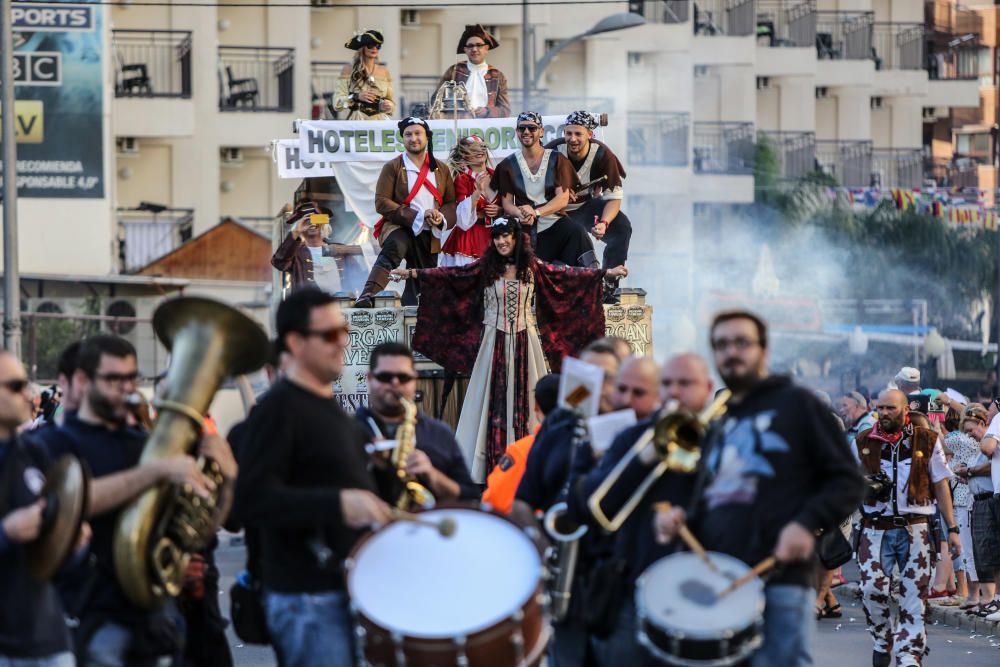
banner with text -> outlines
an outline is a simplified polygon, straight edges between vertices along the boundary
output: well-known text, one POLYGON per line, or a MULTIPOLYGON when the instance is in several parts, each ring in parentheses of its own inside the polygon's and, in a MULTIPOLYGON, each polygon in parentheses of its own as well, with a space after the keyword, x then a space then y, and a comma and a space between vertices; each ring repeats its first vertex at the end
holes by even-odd
POLYGON ((103 58, 102 7, 57 1, 50 2, 13 3, 10 16, 14 37, 15 129, 19 196, 37 198, 100 198, 104 196, 103 153, 103 58))
POLYGON ((384 342, 403 342, 404 312, 402 308, 383 308, 381 309, 344 309, 350 331, 350 342, 344 354, 344 367, 341 376, 334 386, 335 397, 346 411, 353 413, 357 408, 368 404, 367 378, 371 351, 384 342))
MULTIPOLYGON (((299 132, 299 160, 314 163, 357 162, 385 162, 405 151, 396 120, 370 121, 303 120, 298 122, 299 132)), ((494 158, 501 159, 521 148, 515 131, 516 117, 492 118, 428 121, 433 133, 432 149, 436 156, 445 158, 458 139, 471 135, 479 136, 484 140, 494 158)), ((543 116, 544 131, 543 144, 561 137, 566 115, 543 116)))

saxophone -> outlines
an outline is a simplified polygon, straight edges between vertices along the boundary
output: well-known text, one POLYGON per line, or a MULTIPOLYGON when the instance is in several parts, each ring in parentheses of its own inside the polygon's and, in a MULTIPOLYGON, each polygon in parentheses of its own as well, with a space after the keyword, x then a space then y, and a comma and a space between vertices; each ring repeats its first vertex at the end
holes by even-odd
POLYGON ((405 472, 406 462, 416 445, 415 429, 417 413, 416 405, 400 395, 399 399, 404 409, 404 418, 397 431, 397 445, 392 452, 390 461, 403 488, 395 504, 396 508, 406 510, 428 510, 433 508, 436 503, 433 494, 414 477, 405 472))

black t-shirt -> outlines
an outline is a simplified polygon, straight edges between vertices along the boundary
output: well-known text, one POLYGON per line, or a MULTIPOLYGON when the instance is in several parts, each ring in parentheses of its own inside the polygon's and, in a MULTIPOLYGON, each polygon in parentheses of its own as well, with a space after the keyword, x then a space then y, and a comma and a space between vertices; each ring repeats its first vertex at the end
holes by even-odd
POLYGON ((576 418, 571 411, 558 407, 547 416, 537 434, 526 461, 525 470, 516 492, 516 499, 526 502, 533 509, 546 510, 557 501, 570 473, 570 461, 576 418))
MULTIPOLYGON (((472 480, 463 456, 454 435, 448 425, 421 412, 418 412, 415 428, 415 447, 426 453, 433 467, 460 486, 459 499, 478 499, 480 495, 479 489, 472 480)), ((368 407, 360 407, 354 415, 370 439, 375 436, 368 421, 369 418, 373 419, 382 435, 387 438, 395 438, 399 425, 382 422, 368 407)), ((400 491, 394 477, 376 474, 380 495, 388 502, 394 503, 400 491)))
MULTIPOLYGON (((88 614, 99 613, 121 623, 129 623, 142 615, 143 611, 129 601, 119 583, 115 572, 113 556, 113 543, 118 519, 125 506, 116 509, 90 519, 92 529, 91 552, 96 558, 96 571, 84 564, 67 572, 58 584, 66 607, 88 614), (91 577, 96 580, 88 597, 81 609, 81 592, 88 588, 91 577)), ((66 453, 75 455, 89 466, 92 477, 96 479, 133 468, 139 463, 147 436, 145 432, 133 428, 125 427, 114 430, 82 421, 74 414, 68 414, 62 426, 55 429, 44 429, 36 434, 53 460, 66 453)))
POLYGON ((239 444, 240 473, 237 480, 236 495, 237 514, 244 525, 259 532, 261 555, 261 580, 266 588, 279 592, 323 592, 343 589, 342 562, 363 532, 345 526, 341 515, 340 490, 348 489, 376 490, 364 446, 368 439, 358 423, 342 409, 336 399, 320 397, 286 379, 279 381, 265 394, 249 416, 239 444), (317 556, 324 545, 333 551, 333 557, 324 567, 317 556))
MULTIPOLYGON (((63 619, 62 607, 56 589, 51 582, 38 582, 28 572, 25 545, 4 539, 0 540, 0 656, 31 658, 49 656, 70 650, 69 633, 63 619)), ((0 499, 0 521, 14 510, 30 505, 36 501, 44 481, 44 474, 49 466, 49 458, 41 448, 25 440, 16 439, 0 442, 0 488, 6 487, 6 493, 0 499)))
MULTIPOLYGON (((693 520, 693 529, 706 549, 729 554, 753 566, 774 552, 781 531, 793 520, 810 530, 834 528, 857 508, 861 500, 863 487, 860 471, 833 416, 810 391, 794 385, 787 377, 770 377, 758 383, 740 403, 730 405, 727 415, 713 428, 701 458, 705 482, 693 520)), ((812 564, 788 565, 771 577, 772 582, 813 586, 812 564)))

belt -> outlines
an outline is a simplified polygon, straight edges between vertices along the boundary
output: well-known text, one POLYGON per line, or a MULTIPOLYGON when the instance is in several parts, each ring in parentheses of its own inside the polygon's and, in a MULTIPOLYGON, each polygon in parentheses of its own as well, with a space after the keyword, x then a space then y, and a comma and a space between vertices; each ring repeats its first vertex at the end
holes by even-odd
POLYGON ((897 515, 884 517, 862 518, 862 527, 872 528, 876 530, 886 530, 916 524, 921 524, 928 523, 929 516, 925 515, 897 515))
POLYGON ((973 501, 979 501, 991 499, 995 495, 991 492, 985 492, 973 495, 973 501))

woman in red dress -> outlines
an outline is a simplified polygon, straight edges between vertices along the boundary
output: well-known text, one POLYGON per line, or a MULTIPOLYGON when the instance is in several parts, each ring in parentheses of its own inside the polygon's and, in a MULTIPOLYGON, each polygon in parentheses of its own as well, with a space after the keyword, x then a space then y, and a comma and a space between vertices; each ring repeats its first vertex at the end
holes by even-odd
POLYGON ((442 234, 442 249, 439 258, 439 266, 461 266, 471 263, 482 256, 492 239, 488 227, 494 217, 500 214, 499 196, 488 186, 493 172, 488 148, 481 138, 475 135, 469 135, 458 142, 452 150, 448 160, 454 176, 457 203, 456 225, 442 234))

